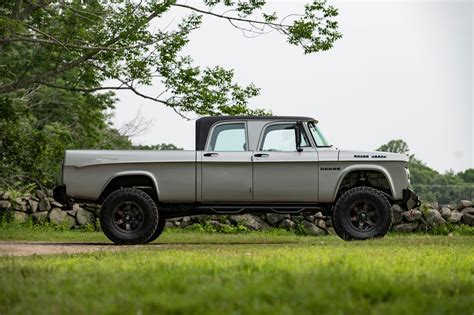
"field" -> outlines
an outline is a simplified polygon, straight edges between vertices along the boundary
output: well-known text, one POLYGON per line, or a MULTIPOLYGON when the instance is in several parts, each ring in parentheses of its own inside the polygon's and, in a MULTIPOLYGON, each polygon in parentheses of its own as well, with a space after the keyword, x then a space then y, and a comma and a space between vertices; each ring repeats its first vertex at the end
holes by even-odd
MULTIPOLYGON (((57 313, 88 314, 114 313, 127 314, 180 314, 184 313, 289 314, 474 314, 474 236, 390 235, 383 239, 360 242, 346 242, 331 236, 318 238, 298 236, 286 232, 276 231, 241 234, 216 234, 173 230, 165 232, 157 242, 144 246, 105 246, 114 249, 81 254, 37 255, 22 257, 0 257, 0 314, 53 314, 57 313)), ((95 243, 108 243, 103 234, 95 232, 65 232, 1 227, 0 240, 64 242, 81 243, 85 246, 95 243)))

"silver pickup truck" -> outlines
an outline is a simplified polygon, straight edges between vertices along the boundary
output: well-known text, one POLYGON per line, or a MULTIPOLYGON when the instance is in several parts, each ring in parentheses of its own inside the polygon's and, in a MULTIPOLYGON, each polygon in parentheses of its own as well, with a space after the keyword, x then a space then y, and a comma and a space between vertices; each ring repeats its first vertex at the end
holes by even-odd
POLYGON ((393 153, 349 151, 336 149, 326 141, 314 118, 307 117, 235 117, 203 117, 196 121, 196 151, 102 151, 82 150, 66 151, 63 164, 62 185, 55 188, 54 193, 55 199, 64 204, 70 204, 71 200, 102 203, 100 218, 102 230, 109 239, 118 244, 133 244, 151 242, 162 233, 167 218, 201 214, 285 213, 294 214, 321 212, 331 216, 336 233, 345 240, 362 239, 385 236, 391 225, 391 205, 396 203, 407 209, 417 206, 419 202, 417 196, 409 189, 410 181, 407 156, 393 153))

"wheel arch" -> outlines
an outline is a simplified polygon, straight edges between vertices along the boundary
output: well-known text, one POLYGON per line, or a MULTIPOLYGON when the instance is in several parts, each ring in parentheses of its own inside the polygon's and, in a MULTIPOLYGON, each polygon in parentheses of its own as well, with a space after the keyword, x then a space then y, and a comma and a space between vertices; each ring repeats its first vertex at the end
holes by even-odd
MULTIPOLYGON (((352 174, 365 172, 370 173, 378 173, 382 175, 386 179, 389 191, 389 197, 392 198, 395 194, 395 187, 392 179, 388 171, 384 167, 377 165, 353 165, 344 169, 341 173, 338 180, 334 191, 332 201, 336 202, 338 198, 339 196, 340 198, 341 186, 346 178, 352 174)), ((386 194, 388 193, 384 191, 375 185, 374 189, 375 188, 381 191, 386 194)), ((358 186, 354 186, 350 188, 357 187, 358 186)))
POLYGON ((133 189, 133 187, 145 190, 152 198, 156 203, 159 199, 159 191, 158 184, 154 175, 149 172, 145 171, 125 171, 123 172, 119 172, 110 177, 104 185, 101 190, 98 200, 102 201, 115 190, 128 187, 133 189), (146 189, 147 186, 151 189, 146 189))

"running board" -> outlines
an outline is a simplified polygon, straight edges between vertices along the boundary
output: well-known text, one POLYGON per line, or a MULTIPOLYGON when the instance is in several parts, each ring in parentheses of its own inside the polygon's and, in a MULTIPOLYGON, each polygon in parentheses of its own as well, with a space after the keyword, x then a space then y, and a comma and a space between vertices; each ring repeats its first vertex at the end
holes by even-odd
POLYGON ((278 206, 274 205, 270 205, 264 206, 258 205, 232 206, 215 205, 215 206, 207 205, 209 206, 199 206, 198 209, 205 212, 210 211, 217 214, 230 214, 253 213, 267 213, 271 212, 279 214, 299 214, 305 212, 317 212, 323 210, 321 207, 313 206, 290 206, 282 205, 278 206))

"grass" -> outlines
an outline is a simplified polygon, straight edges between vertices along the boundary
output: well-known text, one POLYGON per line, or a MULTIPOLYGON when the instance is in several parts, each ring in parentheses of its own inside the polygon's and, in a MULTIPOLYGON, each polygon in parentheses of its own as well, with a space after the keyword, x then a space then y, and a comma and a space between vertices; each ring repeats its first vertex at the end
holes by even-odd
MULTIPOLYGON (((52 255, 21 257, 0 257, 0 314, 53 314, 62 313, 85 314, 97 313, 144 314, 224 313, 253 314, 404 314, 474 314, 474 236, 390 235, 383 239, 360 242, 345 242, 335 237, 304 237, 281 231, 257 232, 242 234, 213 234, 193 231, 169 230, 150 246, 128 247, 121 251, 66 255, 52 255)), ((96 232, 59 232, 48 229, 24 229, 2 226, 0 230, 0 239, 90 242, 106 242, 105 236, 96 232)))

